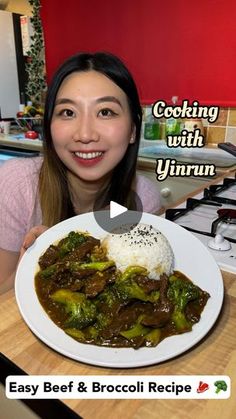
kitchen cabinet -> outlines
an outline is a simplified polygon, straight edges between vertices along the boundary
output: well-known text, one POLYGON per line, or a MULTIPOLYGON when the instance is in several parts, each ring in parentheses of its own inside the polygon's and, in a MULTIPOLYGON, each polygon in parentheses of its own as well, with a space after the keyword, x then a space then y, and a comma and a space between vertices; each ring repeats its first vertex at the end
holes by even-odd
POLYGON ((236 2, 224 0, 188 2, 182 0, 167 2, 152 0, 129 1, 119 0, 119 6, 116 0, 112 0, 108 2, 85 2, 81 0, 68 0, 65 7, 61 6, 55 8, 55 1, 41 0, 42 7, 41 12, 45 43, 47 75, 50 80, 55 69, 66 57, 79 51, 88 51, 105 50, 115 53, 123 59, 131 71, 138 86, 142 103, 152 103, 161 98, 170 101, 173 95, 178 96, 180 101, 187 98, 191 101, 197 100, 202 104, 228 106, 236 106, 235 62, 236 39, 235 34, 235 20, 236 2))

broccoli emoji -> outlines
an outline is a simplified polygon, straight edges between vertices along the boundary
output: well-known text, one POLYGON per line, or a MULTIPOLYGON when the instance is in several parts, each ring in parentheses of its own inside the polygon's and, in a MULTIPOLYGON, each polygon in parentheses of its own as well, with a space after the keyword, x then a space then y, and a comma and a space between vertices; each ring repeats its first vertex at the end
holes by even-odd
POLYGON ((219 393, 221 390, 226 391, 227 389, 227 385, 225 381, 223 380, 219 380, 221 381, 217 381, 213 384, 216 386, 216 391, 214 392, 219 393))

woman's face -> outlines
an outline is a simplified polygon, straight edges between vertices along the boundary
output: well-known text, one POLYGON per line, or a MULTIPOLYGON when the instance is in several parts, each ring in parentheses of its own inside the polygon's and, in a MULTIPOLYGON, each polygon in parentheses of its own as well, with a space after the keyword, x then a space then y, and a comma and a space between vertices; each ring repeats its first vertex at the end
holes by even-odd
POLYGON ((86 72, 77 72, 73 73, 66 78, 61 85, 57 95, 51 125, 51 133, 55 149, 59 157, 70 171, 80 178, 86 181, 96 181, 101 179, 111 173, 123 157, 129 144, 134 142, 134 135, 129 107, 126 95, 117 85, 104 75, 95 71, 88 71, 86 72))

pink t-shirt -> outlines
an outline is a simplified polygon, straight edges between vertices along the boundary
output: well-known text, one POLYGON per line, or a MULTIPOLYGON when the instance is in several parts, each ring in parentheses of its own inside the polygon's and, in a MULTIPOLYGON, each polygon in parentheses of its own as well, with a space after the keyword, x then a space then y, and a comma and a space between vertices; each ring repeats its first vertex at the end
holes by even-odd
MULTIPOLYGON (((0 168, 0 248, 6 250, 18 252, 23 242, 26 233, 34 226, 42 224, 42 216, 39 199, 38 190, 39 171, 43 160, 42 156, 34 158, 24 158, 12 159, 4 163, 0 168)), ((151 213, 157 212, 161 208, 160 197, 157 185, 148 179, 142 176, 137 176, 136 191, 142 201, 143 211, 151 213)))

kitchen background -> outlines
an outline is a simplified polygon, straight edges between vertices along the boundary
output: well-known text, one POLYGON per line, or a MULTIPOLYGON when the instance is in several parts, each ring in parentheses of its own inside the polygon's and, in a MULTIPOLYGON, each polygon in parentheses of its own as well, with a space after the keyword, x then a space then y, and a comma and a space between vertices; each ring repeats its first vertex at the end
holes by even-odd
MULTIPOLYGON (((203 121, 206 144, 212 145, 226 141, 236 144, 236 83, 234 83, 234 65, 236 50, 236 40, 233 36, 235 6, 229 1, 215 0, 201 1, 196 5, 191 1, 186 9, 186 1, 181 0, 168 2, 168 6, 156 1, 140 2, 138 7, 133 0, 126 2, 122 1, 117 8, 117 2, 112 1, 107 5, 91 1, 85 4, 79 0, 70 0, 66 7, 55 7, 55 1, 41 0, 42 7, 41 12, 45 41, 46 67, 48 81, 60 62, 75 51, 86 50, 107 49, 119 54, 127 63, 137 81, 144 108, 160 98, 170 102, 173 95, 177 95, 180 99, 198 100, 200 104, 222 105, 217 121, 212 124, 203 121)), ((4 10, 29 16, 33 13, 28 0, 2 0, 5 5, 4 10)), ((165 138, 165 120, 160 123, 160 140, 165 138)))
MULTIPOLYGON (((231 0, 201 0, 197 1, 171 0, 165 3, 159 0, 139 0, 99 2, 95 1, 71 0, 64 2, 41 0, 44 32, 47 76, 49 81, 55 68, 65 57, 78 50, 92 49, 103 49, 112 50, 123 58, 131 69, 138 84, 144 108, 159 99, 165 99, 170 102, 174 94, 181 99, 198 100, 200 104, 221 105, 221 110, 217 121, 212 124, 204 124, 204 133, 208 144, 213 146, 220 142, 229 141, 236 145, 236 85, 235 80, 236 48, 235 25, 236 4, 231 0)), ((202 205, 195 209, 197 200, 202 200, 203 189, 207 180, 188 178, 173 178, 162 183, 161 194, 163 198, 163 205, 170 208, 170 215, 177 201, 181 199, 181 209, 187 217, 187 224, 190 225, 188 217, 197 216, 190 228, 207 231, 206 235, 196 233, 198 238, 207 246, 211 235, 211 220, 216 219, 218 207, 213 203, 223 202, 224 208, 235 208, 236 196, 236 189, 235 185, 227 191, 226 184, 235 182, 233 170, 224 177, 223 192, 226 196, 214 197, 216 185, 211 185, 208 189, 204 189, 204 200, 213 201, 212 206, 206 205, 206 213, 202 209, 202 205), (184 196, 193 215, 185 214, 184 196), (205 225, 206 219, 209 225, 205 225)), ((233 354, 235 332, 234 327, 235 288, 233 282, 236 276, 232 274, 225 282, 226 302, 223 314, 214 331, 203 343, 203 351, 196 347, 191 360, 191 352, 187 353, 186 358, 173 361, 169 370, 166 362, 160 373, 165 375, 173 366, 179 375, 187 365, 186 373, 206 370, 211 374, 217 371, 218 362, 221 358, 220 373, 229 374, 235 364, 233 354)), ((30 368, 35 366, 37 372, 51 373, 57 362, 64 367, 67 374, 78 366, 74 364, 69 369, 69 361, 58 361, 58 356, 48 352, 48 347, 37 349, 38 342, 31 340, 30 348, 24 348, 23 355, 19 352, 9 355, 7 349, 6 354, 30 373, 36 373, 30 368)), ((233 416, 234 407, 229 398, 220 410, 218 405, 209 403, 205 405, 185 402, 186 408, 185 415, 200 417, 204 409, 204 417, 216 417, 218 413, 228 418, 233 416)), ((236 240, 234 224, 230 224, 233 234, 223 231, 224 235, 231 238, 232 250, 220 252, 212 250, 220 267, 231 272, 236 273, 236 240)), ((9 0, 5 11, 30 15, 31 8, 26 0, 9 0)), ((119 417, 123 404, 112 405, 107 402, 98 405, 91 401, 88 409, 97 413, 107 404, 119 417)), ((156 411, 156 402, 148 400, 147 404, 139 404, 140 409, 136 417, 142 417, 156 411)), ((181 414, 181 407, 168 402, 163 408, 168 418, 181 414)), ((19 404, 16 408, 17 417, 32 418, 31 413, 21 412, 19 404)), ((82 415, 89 403, 82 401, 78 410, 82 415)), ((162 120, 160 134, 161 139, 165 137, 164 122, 162 120)), ((28 140, 31 149, 37 146, 37 140, 28 140)), ((9 400, 4 400, 4 393, 1 402, 1 412, 9 400)), ((15 415, 8 416, 4 409, 4 419, 15 417, 15 415)), ((153 167, 150 172, 150 178, 155 178, 153 167)), ((7 342, 12 349, 12 335, 7 342)), ((182 225, 182 219, 178 218, 177 223, 182 225)), ((207 150, 203 150, 204 155, 208 155, 207 150)), ((19 141, 18 147, 24 147, 19 141)), ((78 368, 77 375, 82 372, 78 368)), ((149 369, 149 375, 154 370, 149 369)), ((227 171, 225 165, 222 170, 227 171)))

